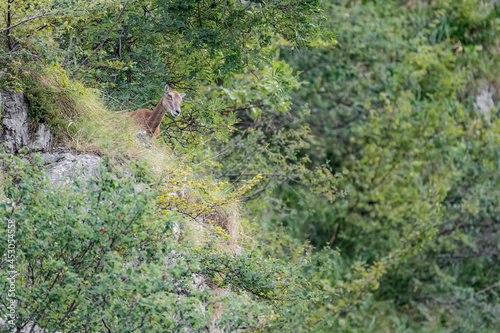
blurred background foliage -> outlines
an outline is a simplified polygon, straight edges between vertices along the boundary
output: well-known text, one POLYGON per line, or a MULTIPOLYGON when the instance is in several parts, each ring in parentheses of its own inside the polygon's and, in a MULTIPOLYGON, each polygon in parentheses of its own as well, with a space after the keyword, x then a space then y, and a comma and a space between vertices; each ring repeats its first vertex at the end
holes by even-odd
POLYGON ((495 1, 362 1, 334 1, 325 7, 331 26, 338 34, 338 48, 319 47, 311 51, 295 52, 286 46, 281 48, 281 58, 300 73, 300 79, 308 83, 293 96, 293 108, 307 104, 312 111, 306 120, 318 140, 309 153, 314 164, 319 165, 328 160, 333 172, 345 172, 347 196, 332 203, 284 188, 279 192, 280 203, 265 210, 271 221, 284 224, 294 237, 310 241, 317 247, 328 245, 339 248, 344 259, 351 263, 359 260, 368 264, 385 256, 395 263, 380 280, 380 287, 374 292, 372 302, 347 324, 350 330, 414 331, 493 332, 498 324, 499 240, 497 215, 498 199, 498 118, 495 107, 488 114, 477 107, 476 98, 486 86, 495 106, 498 99, 498 58, 500 10, 495 1))
MULTIPOLYGON (((31 17, 26 23, 7 30, 3 29, 1 63, 3 84, 28 92, 37 90, 23 78, 49 62, 86 86, 96 88, 112 110, 128 110, 155 105, 165 81, 174 89, 188 93, 180 119, 164 119, 160 139, 171 145, 173 153, 211 180, 224 179, 237 187, 260 174, 263 180, 241 195, 245 233, 251 240, 242 243, 246 254, 240 257, 217 255, 196 258, 205 274, 239 272, 239 286, 258 289, 249 318, 267 316, 265 322, 249 319, 246 329, 267 331, 370 332, 497 332, 500 322, 500 221, 499 144, 500 122, 497 111, 499 88, 500 6, 494 0, 412 0, 384 1, 370 0, 232 1, 159 0, 137 1, 2 0, 4 28, 31 17), (492 107, 485 110, 477 96, 486 96, 492 107), (285 283, 279 295, 272 279, 285 283), (262 279, 252 279, 262 270, 262 279)), ((226 288, 228 281, 218 281, 226 288)))

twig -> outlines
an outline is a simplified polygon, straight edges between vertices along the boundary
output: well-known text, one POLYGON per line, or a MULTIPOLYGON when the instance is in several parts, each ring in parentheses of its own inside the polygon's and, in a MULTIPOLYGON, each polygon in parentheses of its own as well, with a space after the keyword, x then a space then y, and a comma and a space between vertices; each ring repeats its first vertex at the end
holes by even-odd
POLYGON ((268 182, 265 187, 262 188, 255 191, 251 194, 247 196, 239 198, 241 202, 246 202, 252 200, 259 195, 264 192, 270 187, 271 183, 269 182, 268 182))
POLYGON ((0 30, 0 33, 2 33, 6 31, 8 31, 14 28, 30 21, 41 17, 50 16, 54 14, 52 13, 45 13, 47 14, 42 14, 31 17, 21 21, 20 22, 16 24, 0 30))
POLYGON ((231 174, 221 174, 217 176, 217 180, 218 178, 227 177, 237 177, 248 176, 253 177, 258 175, 272 177, 284 178, 288 178, 289 176, 285 174, 273 173, 235 173, 231 174))
POLYGON ((238 43, 237 39, 229 26, 225 18, 226 5, 227 1, 228 0, 224 0, 222 11, 222 19, 226 26, 229 31, 233 37, 237 46, 241 48, 238 43))
POLYGON ((101 320, 109 333, 113 332, 112 331, 104 320, 105 319, 101 319, 101 320))
POLYGON ((500 286, 500 281, 483 289, 477 292, 473 295, 473 297, 477 295, 481 294, 497 287, 500 286))
POLYGON ((233 143, 227 146, 220 150, 211 157, 209 158, 214 158, 219 156, 225 152, 227 150, 232 147, 233 147, 239 143, 244 137, 246 133, 250 128, 248 128, 244 130, 238 139, 233 142, 233 143))
MULTIPOLYGON (((465 301, 465 299, 463 300, 457 299, 449 301, 445 301, 435 296, 431 295, 432 296, 426 296, 438 302, 439 303, 447 305, 450 305, 463 302, 465 301)), ((483 289, 471 295, 471 299, 480 294, 484 293, 497 287, 500 286, 500 281, 483 289)))
MULTIPOLYGON (((84 65, 92 56, 94 56, 97 51, 105 44, 108 39, 110 34, 114 27, 114 25, 112 25, 108 30, 108 31, 105 36, 105 37, 101 43, 94 49, 91 55, 87 57, 82 61, 78 67, 80 67, 84 65)), ((115 23, 117 23, 120 19, 125 9, 129 2, 128 0, 123 6, 117 18, 115 23)))
POLYGON ((70 58, 70 53, 73 42, 73 37, 70 37, 70 40, 69 45, 67 50, 67 54, 64 61, 62 66, 64 70, 65 69, 66 69, 68 63, 70 58))
POLYGON ((444 258, 453 259, 460 258, 458 259, 469 258, 476 258, 488 255, 496 255, 500 254, 500 252, 493 248, 487 248, 481 252, 463 253, 438 253, 437 256, 439 258, 444 258))

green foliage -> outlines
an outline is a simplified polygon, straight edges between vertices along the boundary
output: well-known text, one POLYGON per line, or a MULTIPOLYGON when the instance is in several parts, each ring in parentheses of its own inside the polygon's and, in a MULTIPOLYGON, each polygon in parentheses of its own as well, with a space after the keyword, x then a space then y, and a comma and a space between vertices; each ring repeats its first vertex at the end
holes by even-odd
POLYGON ((239 73, 245 68, 255 66, 270 59, 273 48, 271 42, 276 33, 294 45, 305 45, 320 33, 321 13, 320 3, 316 0, 255 2, 243 2, 231 0, 217 1, 179 0, 121 1, 97 0, 88 1, 72 0, 38 0, 30 6, 24 5, 24 1, 16 1, 14 5, 6 6, 11 0, 2 0, 3 5, 13 18, 2 26, 13 26, 24 18, 32 18, 42 15, 8 31, 8 41, 3 56, 30 56, 62 64, 65 69, 83 77, 93 84, 105 89, 111 98, 130 107, 148 104, 151 99, 157 100, 162 88, 167 80, 172 87, 195 89, 201 84, 239 73))
POLYGON ((308 104, 313 112, 307 120, 320 142, 311 149, 311 159, 317 164, 329 158, 334 171, 344 171, 347 196, 332 205, 301 192, 281 191, 279 205, 270 206, 263 215, 286 224, 294 235, 320 246, 333 243, 349 261, 361 260, 369 264, 379 259, 389 268, 372 300, 368 298, 346 323, 347 331, 384 330, 488 332, 498 325, 493 311, 498 305, 498 269, 484 270, 497 260, 498 235, 495 209, 491 206, 496 200, 497 176, 493 166, 497 164, 497 115, 480 115, 473 102, 475 94, 485 82, 496 87, 498 82, 489 73, 498 59, 493 50, 499 44, 495 35, 498 6, 477 1, 438 2, 420 8, 413 0, 405 5, 412 10, 396 4, 350 4, 341 1, 326 8, 331 21, 339 33, 339 48, 320 47, 312 52, 291 52, 284 47, 281 57, 302 73, 300 78, 311 83, 296 95, 297 100, 308 104), (366 321, 365 315, 373 313, 373 317, 366 321))
MULTIPOLYGON (((47 192, 39 161, 29 164, 9 156, 1 217, 19 220, 20 276, 27 287, 20 292, 21 322, 34 318, 42 326, 52 329, 84 327, 88 317, 93 330, 129 331, 141 324, 141 331, 207 330, 281 332, 494 332, 498 326, 499 254, 499 122, 496 107, 486 115, 474 104, 477 93, 484 90, 498 103, 498 86, 500 6, 494 1, 331 1, 320 6, 319 1, 206 1, 178 0, 118 1, 38 0, 33 2, 0 0, 6 9, 0 59, 2 79, 28 93, 32 118, 60 129, 68 119, 76 120, 71 135, 110 124, 110 117, 94 123, 103 113, 72 114, 74 99, 64 100, 68 90, 48 89, 39 76, 25 82, 17 75, 51 63, 56 70, 98 89, 113 109, 151 108, 158 101, 164 82, 187 94, 181 118, 164 120, 158 147, 171 146, 177 159, 170 164, 164 179, 138 166, 132 177, 105 165, 100 180, 47 192), (206 278, 207 289, 193 287, 193 276, 206 278), (243 227, 237 223, 237 205, 243 201, 243 227), (180 236, 170 234, 173 220, 181 224, 180 236), (174 252, 177 256, 167 268, 162 261, 174 252), (135 181, 146 184, 147 191, 137 192, 135 181)), ((114 141, 123 144, 133 140, 124 134, 114 141)))
POLYGON ((29 115, 31 119, 35 122, 40 123, 52 123, 56 121, 60 121, 61 117, 58 107, 54 99, 54 93, 45 90, 44 88, 32 81, 28 81, 24 88, 24 92, 29 101, 29 115))
MULTIPOLYGON (((61 111, 60 105, 56 99, 66 97, 59 95, 49 87, 36 80, 36 79, 25 77, 22 81, 22 89, 24 96, 29 100, 29 111, 28 115, 33 122, 45 124, 57 130, 61 130, 67 126, 61 111)), ((67 98, 64 102, 71 103, 71 100, 67 98)))
MULTIPOLYGON (((144 332, 179 331, 187 327, 207 332, 211 322, 228 332, 243 329, 274 331, 295 327, 299 331, 309 331, 308 326, 331 327, 333 319, 325 320, 322 316, 329 305, 338 305, 338 296, 341 291, 332 287, 324 278, 333 274, 330 269, 338 257, 337 253, 327 249, 316 254, 303 255, 306 248, 288 243, 276 244, 274 249, 267 246, 250 246, 235 256, 222 253, 215 236, 205 244, 200 246, 178 240, 172 232, 173 221, 179 221, 185 213, 164 215, 159 209, 157 198, 165 182, 151 182, 152 175, 143 164, 133 163, 119 167, 106 158, 99 170, 100 178, 82 182, 76 181, 66 186, 50 187, 39 156, 27 156, 30 161, 4 154, 1 158, 4 170, 0 219, 15 221, 15 246, 17 257, 12 263, 18 273, 16 280, 17 317, 15 322, 18 328, 33 319, 40 326, 50 330, 74 330, 85 326, 97 331, 131 332, 139 329, 144 332), (223 287, 224 292, 218 295, 198 281, 200 277, 209 281, 214 292, 223 287), (276 248, 292 249, 275 258, 268 257, 276 248), (225 311, 215 317, 219 302, 224 302, 225 311)), ((1 261, 0 285, 7 286, 7 261, 1 261)), ((2 223, 1 241, 7 244, 7 223, 2 223)), ((7 297, 1 297, 2 314, 7 310, 7 297)), ((6 254, 7 248, 2 247, 1 255, 6 254)))
POLYGON ((300 184, 312 192, 324 196, 331 201, 339 194, 336 187, 338 180, 325 164, 311 169, 307 150, 316 140, 305 120, 309 112, 307 108, 292 109, 291 93, 301 87, 296 77, 292 72, 292 68, 282 61, 273 61, 270 65, 257 72, 246 74, 224 82, 224 85, 212 90, 207 98, 219 100, 223 106, 221 111, 236 120, 229 140, 211 140, 207 148, 211 150, 210 160, 204 158, 202 161, 214 167, 214 173, 219 177, 226 177, 237 183, 260 174, 263 178, 262 182, 243 198, 245 201, 256 197, 260 194, 282 185, 288 187, 292 184, 300 184))
MULTIPOLYGON (((30 165, 21 160, 3 155, 3 167, 7 168, 6 178, 7 184, 3 189, 5 197, 0 210, 2 220, 11 219, 16 220, 17 282, 18 315, 15 322, 21 324, 33 319, 41 326, 50 330, 55 330, 64 327, 69 330, 79 327, 90 327, 94 330, 103 330, 108 327, 114 331, 131 332, 139 327, 144 331, 156 330, 160 327, 174 329, 182 321, 174 321, 174 317, 182 317, 182 313, 191 309, 193 304, 179 303, 175 288, 190 290, 196 297, 205 293, 196 291, 183 277, 189 276, 190 272, 185 261, 181 258, 166 269, 164 263, 164 256, 177 247, 176 243, 165 238, 171 224, 156 216, 154 201, 155 190, 138 192, 136 181, 144 181, 144 166, 138 166, 132 177, 112 171, 111 165, 102 165, 100 179, 91 180, 89 184, 80 183, 51 190, 47 190, 48 182, 41 172, 43 168, 39 156, 30 165), (170 277, 164 281, 167 273, 178 282, 175 287, 170 277)), ((2 243, 7 244, 6 224, 2 223, 2 243)), ((2 262, 2 286, 6 283, 5 266, 2 262)))

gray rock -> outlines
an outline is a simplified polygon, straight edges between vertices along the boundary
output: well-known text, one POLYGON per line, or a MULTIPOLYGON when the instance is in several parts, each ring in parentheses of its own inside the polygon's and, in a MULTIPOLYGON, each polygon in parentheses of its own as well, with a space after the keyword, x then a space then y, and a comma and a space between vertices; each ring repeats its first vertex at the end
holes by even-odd
POLYGON ((54 137, 50 130, 45 126, 41 123, 38 127, 38 131, 35 134, 30 145, 30 147, 32 150, 45 152, 51 150, 53 145, 54 137))
MULTIPOLYGON (((48 333, 48 330, 44 329, 41 328, 34 323, 33 322, 29 322, 21 331, 21 333, 48 333)), ((2 319, 0 317, 0 328, 7 328, 9 327, 6 322, 2 319)))
POLYGON ((134 136, 136 137, 141 144, 142 145, 146 148, 150 148, 151 146, 151 145, 148 141, 148 137, 146 131, 138 131, 134 136))
POLYGON ((488 115, 494 107, 495 107, 494 102, 492 97, 495 90, 493 87, 489 86, 484 86, 481 91, 481 93, 476 96, 475 101, 475 106, 479 113, 483 114, 484 115, 488 115))
POLYGON ((42 154, 42 160, 48 174, 50 186, 65 185, 77 180, 87 182, 92 178, 99 177, 98 167, 100 163, 100 158, 96 156, 84 154, 85 155, 74 155, 70 152, 64 151, 51 154, 48 153, 42 154))
POLYGON ((30 131, 30 122, 28 118, 28 104, 23 94, 10 91, 4 89, 0 89, 0 144, 5 152, 10 153, 17 153, 22 147, 28 147, 36 151, 41 151, 45 152, 51 150, 53 143, 53 135, 48 128, 41 124, 36 124, 37 131, 30 131))
POLYGON ((29 146, 30 142, 28 118, 28 105, 22 93, 14 93, 10 91, 2 89, 0 90, 1 100, 0 139, 0 143, 4 143, 4 150, 9 153, 14 153, 25 146, 29 146))
POLYGON ((180 234, 180 228, 177 222, 173 222, 172 225, 172 231, 174 235, 174 236, 178 241, 180 234))
POLYGON ((3 150, 8 153, 18 153, 21 148, 28 147, 32 151, 45 152, 41 155, 49 176, 50 185, 65 184, 77 180, 82 180, 87 181, 92 177, 98 177, 97 168, 101 158, 91 155, 74 155, 69 151, 61 151, 53 153, 46 153, 53 149, 54 137, 50 130, 42 124, 36 124, 30 123, 28 116, 28 104, 23 94, 10 91, 0 88, 1 102, 0 135, 0 145, 3 144, 3 150))

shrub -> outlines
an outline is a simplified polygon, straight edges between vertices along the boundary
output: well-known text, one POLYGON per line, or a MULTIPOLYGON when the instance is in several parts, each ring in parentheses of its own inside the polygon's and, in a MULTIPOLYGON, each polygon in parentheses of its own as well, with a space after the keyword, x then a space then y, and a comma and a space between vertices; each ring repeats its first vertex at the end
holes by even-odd
MULTIPOLYGON (((50 330, 73 330, 77 328, 93 331, 109 330, 117 332, 176 330, 184 326, 198 327, 209 320, 210 312, 198 311, 200 301, 206 298, 208 292, 197 288, 192 282, 190 267, 181 255, 166 266, 165 261, 169 254, 179 250, 177 242, 170 235, 171 221, 157 214, 155 184, 147 184, 148 173, 144 166, 134 163, 126 167, 126 172, 112 167, 109 160, 105 160, 100 169, 101 178, 91 179, 89 183, 75 182, 73 186, 67 186, 48 189, 48 182, 42 171, 41 159, 37 156, 31 164, 15 157, 3 155, 3 166, 6 170, 3 191, 5 198, 0 204, 0 217, 3 221, 11 219, 16 222, 15 235, 17 259, 15 269, 18 273, 16 280, 17 308, 16 328, 20 328, 33 320, 40 326, 50 330), (145 184, 145 190, 139 191, 137 181, 145 184), (181 291, 185 299, 178 298, 181 291)), ((6 285, 6 263, 2 260, 0 284, 6 285)), ((1 243, 7 244, 7 224, 2 222, 1 243)), ((6 309, 6 294, 0 297, 2 315, 6 309)), ((6 253, 6 247, 2 246, 2 256, 6 253)))

